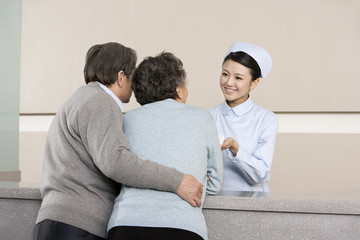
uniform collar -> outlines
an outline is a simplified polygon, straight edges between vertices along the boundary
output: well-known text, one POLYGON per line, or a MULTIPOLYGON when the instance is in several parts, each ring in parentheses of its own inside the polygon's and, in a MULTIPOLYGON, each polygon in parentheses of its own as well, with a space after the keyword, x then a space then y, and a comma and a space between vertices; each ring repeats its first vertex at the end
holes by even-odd
POLYGON ((97 82, 101 88, 113 98, 120 108, 123 113, 124 111, 124 105, 121 101, 111 90, 101 83, 99 82, 97 82))
POLYGON ((231 112, 238 116, 241 116, 247 113, 253 108, 254 104, 252 100, 249 95, 249 98, 243 103, 238 105, 233 108, 230 108, 227 103, 226 100, 220 105, 220 108, 223 115, 227 115, 231 112))

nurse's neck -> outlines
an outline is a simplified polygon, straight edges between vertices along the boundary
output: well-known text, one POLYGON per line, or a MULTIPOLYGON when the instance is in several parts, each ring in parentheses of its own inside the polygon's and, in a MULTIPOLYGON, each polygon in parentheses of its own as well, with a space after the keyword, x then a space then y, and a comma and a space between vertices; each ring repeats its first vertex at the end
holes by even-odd
POLYGON ((250 95, 249 94, 247 95, 242 97, 234 100, 226 100, 227 104, 230 108, 233 108, 244 103, 245 102, 249 99, 250 95))

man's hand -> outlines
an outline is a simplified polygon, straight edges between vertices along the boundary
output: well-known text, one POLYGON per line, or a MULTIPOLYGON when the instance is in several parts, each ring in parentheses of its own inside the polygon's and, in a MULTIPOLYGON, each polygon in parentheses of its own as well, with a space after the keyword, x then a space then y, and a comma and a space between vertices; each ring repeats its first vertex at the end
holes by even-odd
POLYGON ((185 174, 178 188, 176 193, 183 199, 188 202, 188 203, 194 207, 198 206, 199 208, 201 205, 201 200, 203 189, 203 184, 196 180, 196 178, 191 175, 189 175, 185 174))

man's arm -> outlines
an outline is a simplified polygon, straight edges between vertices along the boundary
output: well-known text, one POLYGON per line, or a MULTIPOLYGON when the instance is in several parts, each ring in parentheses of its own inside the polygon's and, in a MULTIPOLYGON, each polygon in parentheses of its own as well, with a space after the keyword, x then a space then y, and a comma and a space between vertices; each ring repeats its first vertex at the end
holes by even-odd
POLYGON ((196 180, 193 176, 185 175, 174 168, 170 168, 148 160, 143 160, 133 153, 129 151, 129 144, 122 130, 123 121, 121 112, 109 103, 102 103, 99 101, 91 105, 91 109, 84 109, 78 121, 84 121, 82 130, 80 130, 84 143, 93 159, 94 163, 104 175, 120 183, 130 186, 141 188, 148 188, 176 193, 182 198, 194 207, 201 205, 202 184, 196 180))

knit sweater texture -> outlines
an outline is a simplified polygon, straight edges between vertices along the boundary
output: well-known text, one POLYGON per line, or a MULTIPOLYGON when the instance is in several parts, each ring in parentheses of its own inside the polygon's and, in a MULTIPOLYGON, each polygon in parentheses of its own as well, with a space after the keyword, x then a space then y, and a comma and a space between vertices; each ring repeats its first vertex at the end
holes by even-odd
MULTIPOLYGON (((222 157, 215 122, 210 113, 205 109, 189 106, 169 99, 158 102, 147 104, 137 109, 127 112, 124 117, 124 132, 129 141, 131 150, 143 158, 149 158, 161 164, 175 168, 185 173, 192 175, 204 185, 202 203, 204 203, 205 193, 214 194, 219 192, 222 184, 223 172, 222 157), (206 176, 210 176, 210 181, 206 182, 206 176)), ((117 226, 132 226, 176 228, 191 231, 196 233, 207 240, 207 232, 205 220, 202 211, 202 207, 193 207, 173 193, 129 187, 123 184, 121 194, 117 197, 109 223, 108 229, 117 226)))
POLYGON ((66 223, 78 227, 103 238, 107 237, 106 227, 111 213, 114 200, 119 193, 120 183, 140 188, 151 188, 166 191, 176 192, 183 177, 182 173, 173 168, 169 168, 148 160, 143 160, 129 150, 129 144, 122 130, 123 118, 121 110, 112 97, 105 92, 97 83, 93 82, 79 88, 59 110, 49 130, 46 142, 42 177, 40 189, 43 200, 36 222, 38 223, 45 219, 49 219, 66 223))

